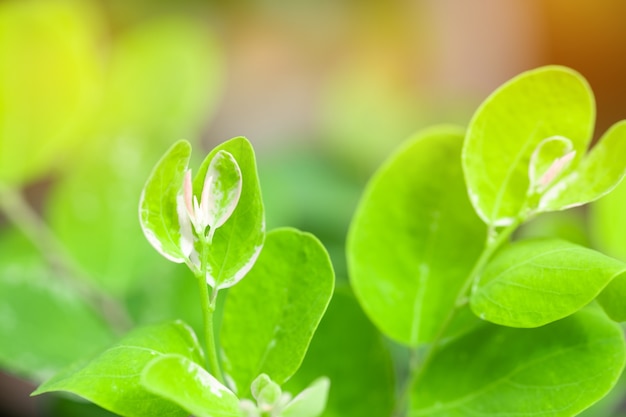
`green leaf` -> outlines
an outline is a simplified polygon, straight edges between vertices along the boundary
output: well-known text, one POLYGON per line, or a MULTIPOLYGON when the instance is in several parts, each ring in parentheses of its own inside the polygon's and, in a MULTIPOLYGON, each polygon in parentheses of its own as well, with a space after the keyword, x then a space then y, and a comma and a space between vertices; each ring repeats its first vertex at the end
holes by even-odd
POLYGON ((223 61, 216 37, 200 20, 166 14, 142 20, 141 24, 134 24, 130 31, 122 32, 113 45, 109 81, 103 118, 113 136, 121 135, 142 141, 152 148, 160 149, 169 145, 173 139, 198 137, 210 118, 219 98, 223 83, 223 61))
POLYGON ((366 317, 353 295, 343 286, 336 289, 329 307, 314 336, 302 365, 298 371, 283 388, 290 392, 299 392, 306 388, 309 383, 322 375, 327 376, 332 382, 324 417, 387 417, 391 415, 394 403, 394 370, 388 346, 382 336, 366 317))
POLYGON ((191 252, 191 245, 183 238, 181 223, 179 217, 179 209, 182 205, 177 203, 177 199, 182 189, 184 174, 187 168, 191 152, 191 145, 186 141, 178 141, 171 147, 156 165, 146 183, 140 198, 139 209, 140 223, 145 236, 152 246, 167 259, 179 263, 185 262, 191 252))
POLYGON ((473 265, 480 254, 485 240, 485 227, 474 212, 468 199, 459 161, 463 137, 462 130, 448 127, 439 127, 419 133, 386 162, 369 182, 350 227, 347 245, 348 264, 351 282, 357 297, 367 314, 382 332, 401 343, 412 346, 432 341, 455 303, 473 265))
POLYGON ((201 366, 184 356, 172 354, 159 357, 150 362, 143 371, 141 377, 141 384, 150 391, 177 404, 196 417, 239 417, 239 401, 235 395, 218 381, 201 366))
POLYGON ((80 396, 108 410, 126 417, 183 416, 189 415, 177 406, 166 400, 149 392, 141 385, 140 378, 145 367, 153 360, 164 355, 175 354, 181 355, 195 363, 203 363, 202 354, 194 333, 188 326, 179 321, 143 327, 135 330, 127 335, 118 343, 90 361, 77 363, 54 377, 40 386, 32 395, 56 391, 67 391, 80 396))
POLYGON ((146 241, 141 229, 137 225, 137 199, 154 164, 153 152, 148 153, 135 141, 118 138, 109 140, 106 145, 101 145, 87 155, 64 176, 54 183, 50 191, 45 208, 46 219, 52 230, 75 260, 100 287, 121 298, 126 297, 145 275, 156 281, 167 273, 169 263, 158 255, 146 241), (93 242, 97 235, 97 245, 93 242))
POLYGON ((537 327, 565 317, 577 311, 592 301, 617 274, 626 269, 626 264, 596 251, 557 239, 528 240, 515 243, 498 253, 479 276, 471 298, 471 307, 474 313, 483 319, 498 324, 515 327, 537 327))
POLYGON ((59 166, 76 145, 84 140, 89 123, 96 112, 101 92, 102 69, 100 63, 100 49, 99 40, 101 23, 97 15, 86 2, 70 1, 34 1, 30 2, 5 2, 0 5, 0 48, 2 55, 0 62, 0 182, 16 185, 30 181, 59 166))
POLYGON ((242 279, 254 264, 263 246, 265 235, 265 225, 264 212, 257 172, 254 151, 249 141, 241 136, 225 142, 213 149, 205 159, 195 177, 193 184, 193 195, 201 196, 204 183, 210 165, 214 158, 223 151, 228 152, 237 161, 241 174, 241 193, 238 204, 226 222, 215 231, 210 248, 208 263, 207 280, 210 286, 221 288, 230 287, 242 279))
POLYGON ((620 328, 599 312, 586 310, 562 320, 536 329, 516 329, 487 324, 483 327, 443 347, 437 352, 413 389, 410 416, 446 417, 524 415, 540 417, 565 417, 574 416, 606 395, 616 383, 623 369, 626 357, 623 334, 620 328))
POLYGON ((613 191, 591 205, 591 209, 589 213, 589 219, 591 224, 589 229, 592 236, 593 243, 602 251, 610 255, 626 261, 626 215, 626 181, 622 181, 613 191))
POLYGON ((595 200, 607 194, 618 185, 626 173, 626 163, 623 157, 626 153, 626 120, 612 126, 584 158, 576 169, 542 196, 538 207, 538 211, 552 211, 581 205, 595 200))
POLYGON ((620 322, 626 322, 626 303, 623 302, 626 298, 626 273, 621 273, 620 275, 616 276, 598 296, 598 300, 601 305, 609 316, 614 320, 620 322))
POLYGON ((330 379, 323 377, 312 382, 310 386, 300 393, 281 411, 280 416, 283 417, 319 417, 324 411, 328 395, 328 391, 330 387, 330 379))
POLYGON ((257 262, 245 279, 229 291, 225 306, 221 336, 225 373, 232 379, 240 398, 249 393, 251 383, 259 374, 264 373, 277 383, 282 384, 295 373, 302 361, 314 332, 324 313, 331 297, 334 285, 334 275, 328 255, 317 239, 309 234, 285 228, 268 233, 264 248, 257 262))
POLYGON ((0 242, 0 341, 0 366, 7 371, 26 377, 38 382, 48 378, 80 357, 92 354, 108 345, 113 339, 112 331, 91 305, 86 302, 77 291, 67 286, 60 275, 55 275, 34 248, 20 235, 13 231, 4 230, 0 242))
MULTIPOLYGON (((534 208, 535 201, 529 201, 530 174, 537 168, 529 168, 530 161, 539 146, 547 139, 557 137, 567 141, 567 147, 576 152, 570 168, 557 173, 566 173, 578 164, 587 148, 592 136, 595 115, 595 107, 593 95, 587 83, 581 75, 568 68, 556 66, 548 66, 525 72, 504 84, 487 98, 475 113, 470 123, 464 145, 462 161, 471 201, 479 215, 490 227, 510 225, 517 217, 526 215, 525 210, 534 208)), ((543 175, 551 165, 545 156, 564 157, 560 150, 552 149, 540 160, 543 175)))

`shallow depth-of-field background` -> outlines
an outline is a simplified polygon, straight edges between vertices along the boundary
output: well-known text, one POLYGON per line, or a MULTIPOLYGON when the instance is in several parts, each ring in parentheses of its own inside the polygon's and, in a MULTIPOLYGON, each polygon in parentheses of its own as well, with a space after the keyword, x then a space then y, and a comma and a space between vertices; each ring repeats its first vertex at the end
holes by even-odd
MULTIPOLYGON (((140 231, 137 215, 138 195, 154 163, 178 139, 191 140, 198 158, 217 144, 235 136, 246 136, 255 146, 269 229, 287 224, 316 234, 328 248, 335 267, 339 291, 319 331, 343 336, 356 349, 364 344, 387 350, 391 343, 380 338, 349 295, 344 254, 345 234, 364 183, 391 150, 417 130, 441 122, 466 125, 477 105, 495 88, 521 71, 548 64, 564 64, 584 74, 595 92, 598 110, 597 133, 626 115, 626 1, 573 2, 562 0, 405 0, 296 0, 234 0, 230 1, 172 0, 0 0, 0 193, 5 215, 0 211, 0 412, 12 416, 107 416, 99 408, 48 396, 28 398, 37 383, 76 358, 77 352, 95 352, 116 337, 98 317, 89 315, 93 308, 104 311, 115 329, 180 317, 197 326, 200 320, 193 283, 184 268, 173 267, 152 250, 140 231), (20 311, 8 307, 7 299, 19 300, 20 311)), ((521 231, 528 234, 555 234, 592 246, 594 227, 585 222, 586 209, 544 216, 521 231)), ((609 254, 626 259, 626 248, 604 248, 609 254)), ((615 227, 625 231, 624 218, 613 212, 615 227)), ((623 384, 606 404, 619 403, 623 384)), ((608 416, 602 408, 588 415, 608 416)), ((366 402, 352 407, 373 410, 366 402)), ((314 347, 314 355, 332 355, 314 347)))

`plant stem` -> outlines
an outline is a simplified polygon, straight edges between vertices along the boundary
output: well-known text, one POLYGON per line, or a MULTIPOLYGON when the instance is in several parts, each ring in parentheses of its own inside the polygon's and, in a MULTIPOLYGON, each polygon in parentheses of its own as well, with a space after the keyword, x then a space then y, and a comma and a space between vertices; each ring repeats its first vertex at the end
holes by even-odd
POLYGON ((73 257, 59 240, 54 233, 25 199, 20 191, 10 186, 0 184, 0 209, 11 223, 21 231, 37 249, 52 269, 59 272, 58 277, 65 280, 64 284, 78 292, 93 308, 100 312, 111 328, 120 333, 127 331, 131 326, 131 321, 124 307, 116 300, 95 286, 89 276, 76 262, 73 257))
POLYGON ((200 272, 195 275, 198 283, 201 301, 201 307, 203 316, 206 353, 207 370, 219 381, 224 384, 225 383, 218 358, 216 342, 214 319, 214 314, 216 306, 217 295, 219 290, 216 288, 212 288, 210 297, 208 291, 208 286, 206 280, 206 273, 208 266, 208 258, 210 242, 205 236, 200 236, 202 248, 200 272))
POLYGON ((475 282, 477 277, 494 254, 509 238, 521 223, 521 219, 518 219, 498 233, 494 233, 492 228, 489 229, 486 243, 484 248, 471 270, 457 295, 455 305, 448 314, 430 346, 418 371, 416 373, 414 368, 410 369, 411 374, 408 381, 400 395, 394 416, 401 415, 401 410, 408 409, 407 405, 410 390, 419 380, 423 376, 424 372, 431 363, 448 328, 458 312, 467 302, 467 294, 475 282))

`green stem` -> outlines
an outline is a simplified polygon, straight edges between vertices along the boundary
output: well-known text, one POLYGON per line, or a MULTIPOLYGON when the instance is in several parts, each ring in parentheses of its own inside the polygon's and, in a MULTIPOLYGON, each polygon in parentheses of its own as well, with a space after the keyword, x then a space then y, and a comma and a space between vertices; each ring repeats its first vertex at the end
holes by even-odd
POLYGON ((51 268, 59 273, 54 275, 64 280, 64 284, 72 288, 78 293, 94 308, 101 313, 103 317, 113 329, 120 333, 126 332, 131 326, 131 321, 126 311, 119 302, 95 286, 89 274, 80 267, 62 243, 39 215, 25 199, 21 192, 10 186, 0 184, 0 209, 6 216, 8 220, 24 234, 39 252, 51 268))
POLYGON ((217 296, 219 289, 213 288, 209 297, 208 287, 206 280, 206 273, 208 266, 208 256, 210 243, 205 236, 200 236, 202 250, 200 272, 196 276, 199 287, 204 326, 204 332, 206 351, 207 370, 219 381, 224 384, 225 382, 220 365, 217 351, 215 329, 214 318, 217 296))
POLYGON ((395 415, 402 415, 397 410, 407 410, 409 392, 414 385, 418 382, 432 361, 447 330, 461 308, 467 303, 468 297, 468 293, 475 282, 477 277, 494 254, 509 238, 521 223, 521 219, 518 219, 497 234, 491 227, 489 230, 485 247, 478 258, 460 290, 457 294, 455 305, 448 314, 430 346, 418 371, 415 373, 415 368, 411 369, 411 373, 409 379, 400 396, 397 409, 395 415))

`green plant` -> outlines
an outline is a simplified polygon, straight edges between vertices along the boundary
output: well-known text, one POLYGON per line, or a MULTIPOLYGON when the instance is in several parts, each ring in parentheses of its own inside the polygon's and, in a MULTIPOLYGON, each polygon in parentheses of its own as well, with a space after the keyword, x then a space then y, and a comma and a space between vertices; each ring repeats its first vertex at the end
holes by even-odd
POLYGON ((272 231, 266 235, 263 208, 252 147, 245 138, 235 138, 217 147, 206 157, 193 181, 188 165, 192 147, 185 140, 175 143, 155 167, 144 188, 139 205, 140 222, 146 238, 159 253, 171 261, 186 264, 197 280, 201 311, 203 316, 205 349, 201 347, 192 329, 180 321, 140 328, 125 336, 121 341, 88 362, 73 366, 44 383, 34 394, 54 391, 68 391, 88 399, 116 413, 127 416, 184 415, 191 413, 197 416, 318 416, 323 411, 329 386, 328 378, 318 379, 294 398, 282 392, 280 386, 294 374, 302 361, 308 345, 332 295, 334 276, 329 258, 323 247, 312 235, 287 228, 272 231), (222 330, 218 344, 214 321, 219 291, 231 287, 222 317, 222 330))
POLYGON ((592 92, 583 77, 568 68, 550 66, 523 73, 500 87, 478 109, 466 130, 442 126, 420 133, 388 160, 369 183, 354 218, 349 235, 347 252, 352 288, 370 318, 384 334, 410 349, 409 373, 395 414, 415 416, 518 415, 549 416, 574 416, 606 395, 618 380, 626 360, 623 332, 616 322, 624 319, 624 284, 626 264, 594 250, 554 238, 508 241, 519 226, 542 213, 566 209, 596 200, 611 191, 623 178, 626 168, 626 121, 615 124, 588 153, 595 113, 592 92))
MULTIPOLYGON (((210 99, 202 94, 218 85, 219 61, 200 27, 178 19, 151 22, 121 35, 111 48, 111 67, 103 68, 94 53, 99 35, 90 10, 71 3, 30 2, 0 6, 0 42, 7 57, 0 65, 0 90, 6 110, 0 113, 0 207, 9 221, 0 231, 0 364, 4 370, 42 384, 36 392, 69 391, 124 416, 188 415, 360 417, 502 415, 568 416, 577 414, 613 391, 591 416, 608 415, 623 393, 613 388, 625 364, 624 336, 617 322, 625 321, 626 267, 626 182, 617 185, 624 175, 625 122, 614 125, 588 153, 595 113, 591 90, 579 73, 560 67, 545 67, 521 75, 497 90, 479 109, 467 128, 441 126, 421 132, 390 158, 368 185, 349 231, 347 254, 352 292, 340 273, 337 289, 327 252, 312 235, 284 227, 265 232, 265 215, 254 153, 248 140, 236 137, 212 150, 191 179, 191 145, 183 140, 172 145, 149 176, 148 171, 174 137, 196 137, 210 99), (23 198, 22 189, 55 171, 42 212, 23 198), (577 216, 563 217, 560 210, 595 200, 610 192, 590 209, 591 239, 588 243, 577 216), (44 77, 19 53, 25 44, 49 57, 52 70, 44 77), (32 27, 50 36, 24 38, 22 27, 32 27), (577 243, 555 238, 562 223, 577 243), (101 71, 106 73, 111 89, 100 91, 101 71), (142 188, 139 228, 135 207, 142 188), (74 150, 84 136, 94 140, 74 150)), ((288 176, 311 215, 322 210, 341 218, 327 200, 344 198, 344 188, 331 189, 323 200, 305 180, 331 188, 335 180, 328 172, 309 178, 324 165, 306 165, 289 154, 290 163, 274 174, 288 176)), ((94 407, 72 415, 104 414, 94 407)), ((335 229, 340 219, 324 226, 335 229)))

